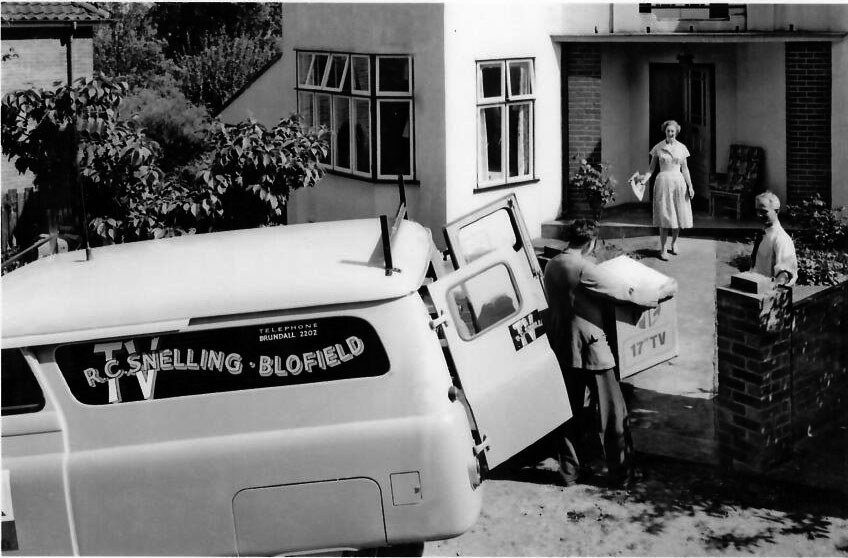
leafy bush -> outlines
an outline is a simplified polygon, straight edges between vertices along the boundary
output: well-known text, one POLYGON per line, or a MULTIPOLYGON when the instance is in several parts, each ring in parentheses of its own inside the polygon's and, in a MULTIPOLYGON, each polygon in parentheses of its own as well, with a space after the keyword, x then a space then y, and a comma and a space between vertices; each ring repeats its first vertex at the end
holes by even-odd
POLYGON ((292 191, 302 187, 314 186, 324 175, 324 171, 319 165, 319 160, 327 155, 326 129, 306 132, 296 116, 282 120, 270 130, 252 119, 235 125, 220 124, 211 135, 214 148, 196 176, 214 193, 220 195, 224 211, 220 228, 231 229, 286 223, 285 206, 292 191))
POLYGON ((205 108, 196 106, 189 102, 181 92, 174 87, 165 87, 158 89, 139 89, 124 99, 120 106, 119 117, 125 120, 134 119, 145 131, 146 135, 156 141, 162 150, 158 163, 163 170, 170 171, 184 165, 202 154, 206 147, 206 137, 212 123, 205 108))
POLYGON ((610 174, 611 165, 605 162, 591 163, 586 159, 578 155, 572 157, 579 162, 579 167, 576 173, 572 176, 571 181, 572 185, 578 189, 587 192, 590 202, 594 201, 602 207, 607 204, 615 201, 615 190, 616 180, 610 174))
POLYGON ((797 251, 798 265, 798 285, 835 285, 848 278, 848 254, 840 251, 817 250, 803 247, 797 251))
POLYGON ((794 228, 793 233, 795 241, 813 248, 824 249, 833 248, 844 249, 848 248, 848 213, 844 207, 840 209, 830 209, 817 193, 812 198, 797 205, 788 205, 785 212, 788 218, 788 223, 794 228))

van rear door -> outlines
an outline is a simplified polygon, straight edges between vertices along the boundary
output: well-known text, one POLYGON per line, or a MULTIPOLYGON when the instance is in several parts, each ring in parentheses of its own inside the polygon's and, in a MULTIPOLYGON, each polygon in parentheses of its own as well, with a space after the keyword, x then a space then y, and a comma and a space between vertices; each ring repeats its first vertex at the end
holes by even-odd
POLYGON ((488 468, 494 468, 553 430, 572 416, 561 371, 545 334, 543 319, 547 303, 540 272, 515 196, 511 195, 445 226, 445 235, 456 270, 427 286, 439 316, 435 323, 440 324, 481 438, 488 468))

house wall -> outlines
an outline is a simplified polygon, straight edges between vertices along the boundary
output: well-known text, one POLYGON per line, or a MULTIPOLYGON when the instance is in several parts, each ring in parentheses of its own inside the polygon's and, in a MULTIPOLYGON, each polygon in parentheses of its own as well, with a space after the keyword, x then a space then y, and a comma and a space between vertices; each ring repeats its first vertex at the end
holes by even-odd
MULTIPOLYGON (((410 218, 430 227, 439 227, 445 223, 445 62, 442 33, 444 7, 439 4, 307 4, 285 3, 283 7, 284 56, 241 97, 222 112, 222 118, 231 123, 252 115, 266 124, 272 124, 296 110, 296 70, 294 49, 315 49, 371 53, 412 54, 414 67, 416 184, 407 183, 406 192, 410 218)), ((289 204, 289 222, 296 223, 341 219, 371 217, 380 214, 394 215, 399 202, 396 184, 378 184, 328 173, 314 189, 294 191, 289 204)))
POLYGON ((485 9, 473 3, 449 2, 445 4, 445 86, 449 94, 446 112, 449 134, 444 138, 447 161, 446 190, 447 219, 452 219, 512 192, 516 194, 531 236, 536 237, 541 234, 541 223, 557 218, 561 208, 562 194, 562 172, 561 55, 560 47, 551 39, 576 11, 551 4, 531 4, 532 9, 519 3, 487 4, 485 9), (477 60, 518 57, 535 57, 536 92, 535 111, 535 173, 539 180, 535 183, 475 192, 477 172, 476 148, 477 144, 476 65, 477 60))
MULTIPOLYGON (((6 55, 11 47, 17 56, 10 58, 2 63, 2 80, 0 80, 0 96, 18 89, 42 88, 52 89, 55 81, 65 82, 67 77, 67 60, 66 48, 60 44, 60 33, 59 29, 49 31, 41 30, 24 31, 4 28, 3 33, 2 51, 6 55)), ((72 70, 74 78, 93 75, 93 45, 90 28, 82 28, 78 31, 82 36, 74 39, 72 46, 72 70)), ((33 177, 31 173, 19 174, 12 163, 4 156, 0 162, 0 189, 4 192, 15 189, 23 189, 32 186, 33 177)))
POLYGON ((730 142, 763 147, 765 154, 765 167, 762 185, 773 191, 785 203, 787 198, 786 175, 786 92, 784 63, 785 47, 784 43, 744 43, 735 46, 736 56, 736 103, 732 113, 733 129, 728 142, 718 149, 717 164, 722 172, 726 171, 730 142))

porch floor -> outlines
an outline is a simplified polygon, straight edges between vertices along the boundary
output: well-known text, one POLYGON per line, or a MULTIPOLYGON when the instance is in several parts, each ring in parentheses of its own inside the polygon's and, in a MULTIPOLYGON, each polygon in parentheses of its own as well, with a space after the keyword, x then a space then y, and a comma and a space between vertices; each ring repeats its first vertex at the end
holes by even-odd
MULTIPOLYGON (((651 206, 647 204, 624 204, 605 209, 600 223, 601 227, 600 236, 604 239, 618 239, 653 235, 657 234, 657 229, 652 223, 652 215, 651 206)), ((693 214, 693 228, 681 231, 683 237, 734 238, 752 237, 761 226, 757 221, 750 217, 739 220, 722 215, 710 216, 706 210, 694 209, 693 214)), ((542 224, 542 237, 546 239, 565 239, 565 231, 573 219, 561 219, 542 224)))

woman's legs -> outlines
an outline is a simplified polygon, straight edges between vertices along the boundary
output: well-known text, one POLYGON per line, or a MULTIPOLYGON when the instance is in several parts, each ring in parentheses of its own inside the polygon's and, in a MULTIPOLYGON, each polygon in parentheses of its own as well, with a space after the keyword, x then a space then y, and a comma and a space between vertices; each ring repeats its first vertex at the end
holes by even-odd
POLYGON ((660 251, 659 258, 663 260, 667 260, 669 258, 666 254, 666 247, 665 249, 668 233, 668 229, 661 227, 659 228, 660 240, 660 251))
POLYGON ((676 243, 679 235, 680 229, 678 228, 672 228, 671 230, 672 234, 672 238, 670 248, 670 252, 673 254, 677 254, 676 247, 676 243))

